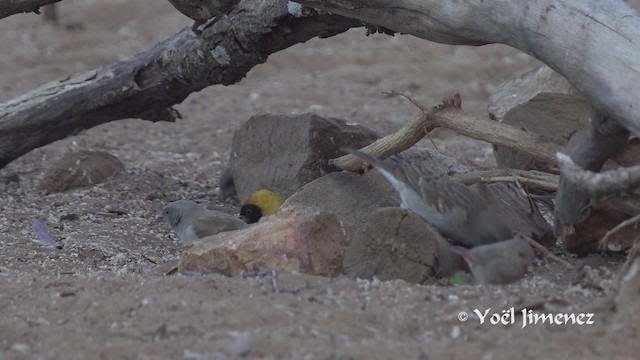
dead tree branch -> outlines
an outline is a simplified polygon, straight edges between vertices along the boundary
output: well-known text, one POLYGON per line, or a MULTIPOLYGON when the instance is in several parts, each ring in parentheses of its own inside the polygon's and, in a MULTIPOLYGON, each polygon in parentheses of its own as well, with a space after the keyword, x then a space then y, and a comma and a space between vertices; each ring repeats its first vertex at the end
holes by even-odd
MULTIPOLYGON (((521 151, 551 163, 555 162, 555 153, 563 149, 558 145, 550 142, 539 136, 495 121, 482 119, 461 111, 461 97, 457 95, 453 98, 447 99, 440 105, 430 108, 426 107, 411 99, 412 103, 421 109, 422 114, 413 121, 397 131, 382 138, 362 149, 366 153, 379 158, 384 158, 407 149, 424 137, 427 132, 439 127, 444 127, 454 130, 463 135, 521 151)), ((362 160, 350 154, 330 161, 332 164, 348 171, 357 171, 362 168, 362 160)))
POLYGON ((226 19, 222 17, 200 36, 195 36, 189 28, 126 61, 49 83, 0 105, 0 168, 31 150, 100 124, 119 119, 138 118, 153 121, 173 121, 180 116, 171 106, 182 102, 188 95, 214 84, 230 85, 240 81, 252 67, 265 62, 270 54, 318 36, 331 36, 345 31, 351 27, 361 26, 361 22, 332 15, 320 14, 309 8, 287 6, 287 1, 281 0, 268 1, 246 0, 238 5, 226 19))
POLYGON ((570 157, 558 152, 557 156, 560 166, 563 178, 572 184, 572 188, 582 191, 590 195, 590 199, 597 201, 607 196, 627 192, 631 192, 640 187, 640 166, 634 166, 626 168, 622 168, 599 173, 584 170, 575 164, 570 157))
POLYGON ((556 190, 560 176, 556 175, 534 170, 508 169, 496 169, 492 170, 474 171, 452 175, 451 178, 467 185, 478 183, 507 182, 518 182, 523 185, 540 190, 552 192, 556 190))
MULTIPOLYGON (((628 131, 616 122, 592 108, 591 122, 589 127, 581 130, 572 136, 563 153, 567 155, 576 166, 590 172, 599 172, 608 158, 616 154, 623 149, 629 135, 628 131)), ((587 188, 576 183, 570 179, 571 173, 565 172, 561 176, 556 197, 556 206, 554 210, 556 231, 563 241, 571 232, 570 227, 578 220, 583 209, 589 202, 594 194, 587 188)))
POLYGON ((527 2, 495 0, 474 1, 402 0, 299 0, 300 3, 381 26, 397 32, 409 34, 432 41, 449 44, 478 45, 501 43, 514 47, 540 60, 562 75, 579 91, 585 96, 594 108, 640 136, 640 107, 636 106, 640 93, 640 34, 640 15, 622 0, 554 0, 527 2))

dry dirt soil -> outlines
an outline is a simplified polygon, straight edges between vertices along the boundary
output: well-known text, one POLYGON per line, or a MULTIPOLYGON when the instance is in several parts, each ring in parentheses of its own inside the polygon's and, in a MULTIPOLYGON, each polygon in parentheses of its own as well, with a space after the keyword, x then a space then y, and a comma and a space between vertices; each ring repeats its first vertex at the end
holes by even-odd
MULTIPOLYGON (((187 198, 237 211, 238 203, 222 203, 215 197, 215 184, 228 156, 233 132, 252 115, 265 112, 290 114, 309 112, 338 117, 368 125, 383 134, 393 131, 418 113, 406 100, 381 94, 386 90, 408 91, 426 104, 436 104, 445 96, 460 92, 465 110, 486 118, 487 98, 501 81, 538 64, 534 59, 506 46, 493 45, 476 48, 435 44, 408 36, 365 36, 365 29, 356 29, 330 39, 314 39, 271 56, 266 63, 251 70, 241 83, 228 87, 214 86, 194 94, 176 107, 185 118, 175 123, 151 123, 134 119, 111 122, 33 151, 0 170, 0 337, 0 359, 90 359, 105 358, 158 359, 169 358, 206 359, 244 356, 259 358, 357 359, 372 358, 469 359, 640 358, 636 317, 617 316, 599 304, 617 291, 617 272, 625 258, 598 255, 578 260, 561 253, 572 263, 586 262, 588 266, 577 273, 568 273, 559 265, 539 258, 525 280, 513 285, 477 287, 410 284, 402 281, 363 280, 346 277, 330 279, 294 274, 278 274, 276 292, 271 277, 226 277, 218 274, 164 276, 160 265, 178 259, 182 249, 169 226, 157 217, 164 204, 174 199, 187 198), (126 170, 104 184, 63 193, 45 194, 36 188, 46 169, 67 152, 80 149, 107 151, 122 160, 126 170), (522 329, 522 316, 509 325, 482 324, 473 309, 500 313, 511 308, 573 313, 596 310, 592 325, 529 325, 522 329), (35 243, 32 221, 37 218, 45 221, 60 248, 48 248, 35 243), (462 311, 470 315, 467 321, 458 320, 462 311), (110 209, 124 210, 122 216, 109 213, 110 209)), ((163 0, 66 0, 58 5, 60 24, 51 26, 34 14, 15 15, 0 21, 0 103, 22 94, 40 84, 76 72, 124 60, 190 25, 190 21, 163 0)), ((479 168, 494 165, 490 146, 441 130, 432 137, 440 150, 479 168)))

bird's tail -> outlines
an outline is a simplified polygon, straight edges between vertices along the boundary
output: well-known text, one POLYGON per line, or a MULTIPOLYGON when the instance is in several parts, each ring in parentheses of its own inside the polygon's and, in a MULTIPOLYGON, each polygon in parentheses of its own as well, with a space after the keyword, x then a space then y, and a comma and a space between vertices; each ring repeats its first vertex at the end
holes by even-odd
POLYGON ((370 164, 371 165, 378 168, 387 169, 388 165, 384 163, 384 161, 376 158, 359 150, 352 149, 348 148, 342 148, 341 150, 349 153, 354 155, 370 164))

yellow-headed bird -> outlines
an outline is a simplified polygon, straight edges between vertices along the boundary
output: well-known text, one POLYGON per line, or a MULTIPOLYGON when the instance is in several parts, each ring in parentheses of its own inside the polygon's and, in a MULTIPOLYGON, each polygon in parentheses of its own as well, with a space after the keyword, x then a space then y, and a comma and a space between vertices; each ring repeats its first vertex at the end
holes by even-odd
POLYGON ((257 222, 264 216, 267 216, 276 213, 286 199, 278 194, 268 190, 263 189, 255 192, 250 195, 241 208, 240 214, 240 218, 249 224, 257 222))

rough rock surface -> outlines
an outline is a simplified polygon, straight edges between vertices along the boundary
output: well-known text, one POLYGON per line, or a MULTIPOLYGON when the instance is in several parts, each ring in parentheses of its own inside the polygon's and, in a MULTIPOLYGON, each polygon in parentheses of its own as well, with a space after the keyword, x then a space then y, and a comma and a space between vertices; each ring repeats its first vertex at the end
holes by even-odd
MULTIPOLYGON (((562 146, 566 145, 570 136, 576 131, 588 126, 590 117, 590 107, 587 101, 581 96, 556 93, 540 93, 526 103, 515 107, 506 113, 502 122, 506 124, 541 136, 547 140, 562 146)), ((555 163, 546 163, 528 155, 503 147, 496 147, 495 152, 498 167, 505 168, 512 168, 528 170, 533 169, 544 171, 549 171, 556 167, 555 163)))
POLYGON ((67 191, 73 189, 90 186, 101 183, 115 176, 123 170, 124 166, 118 158, 106 152, 98 151, 81 150, 81 151, 67 153, 48 170, 39 185, 40 189, 50 193, 67 191))
POLYGON ((231 232, 227 232, 204 238, 187 246, 181 257, 179 265, 180 271, 195 272, 221 271, 225 273, 233 274, 253 270, 263 270, 274 269, 278 271, 290 273, 305 273, 313 275, 335 276, 341 273, 344 250, 351 240, 352 230, 334 214, 313 209, 301 209, 288 208, 266 218, 249 228, 231 232))
POLYGON ((564 77, 545 65, 542 65, 532 70, 510 79, 502 83, 498 87, 489 98, 488 110, 491 118, 501 122, 508 112, 518 106, 526 103, 541 93, 556 93, 572 95, 579 95, 577 91, 564 77))
POLYGON ((234 133, 231 149, 230 167, 239 199, 243 201, 253 192, 262 189, 270 190, 287 197, 296 192, 299 188, 315 179, 338 169, 329 165, 327 161, 344 154, 340 149, 344 147, 360 148, 376 140, 379 136, 373 131, 360 125, 333 118, 328 118, 308 113, 295 116, 266 114, 253 116, 234 133))
POLYGON ((356 234, 345 254, 344 261, 345 272, 354 274, 360 278, 369 278, 376 277, 381 280, 401 279, 412 283, 424 283, 433 279, 437 269, 436 251, 437 252, 436 238, 441 237, 437 231, 427 225, 418 217, 409 211, 401 208, 383 208, 372 213, 363 231, 356 234))
POLYGON ((361 230, 367 222, 370 214, 380 208, 392 206, 399 206, 399 198, 397 193, 384 177, 378 171, 371 171, 362 176, 349 172, 337 172, 328 174, 304 186, 284 203, 282 208, 301 206, 313 206, 338 215, 342 221, 346 221, 357 231, 361 230))

